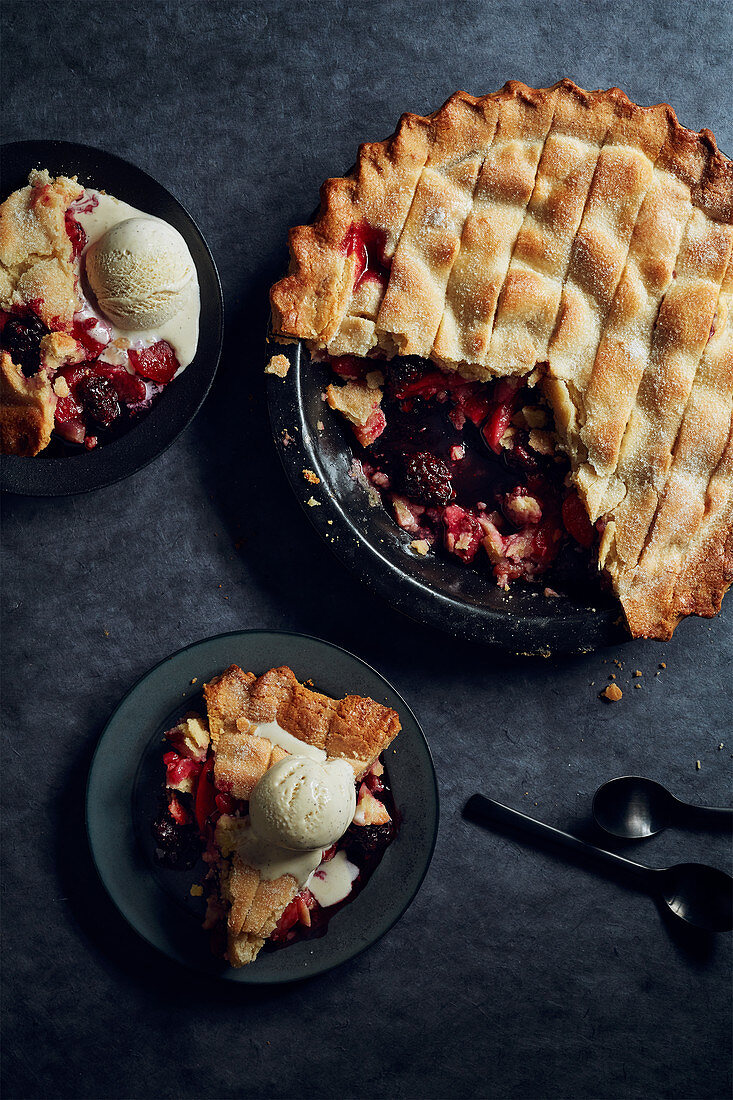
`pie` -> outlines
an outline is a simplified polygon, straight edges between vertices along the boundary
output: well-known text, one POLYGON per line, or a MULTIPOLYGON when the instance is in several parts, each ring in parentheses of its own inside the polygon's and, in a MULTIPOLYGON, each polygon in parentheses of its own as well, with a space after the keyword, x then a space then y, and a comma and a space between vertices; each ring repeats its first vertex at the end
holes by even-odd
POLYGON ((165 735, 170 748, 163 758, 166 770, 166 793, 162 815, 154 824, 158 858, 170 866, 191 867, 202 842, 208 866, 206 928, 224 936, 223 952, 232 967, 251 963, 268 940, 272 945, 291 942, 298 932, 316 934, 325 930, 331 912, 291 872, 268 878, 248 858, 239 841, 249 825, 248 804, 255 787, 269 769, 289 756, 287 750, 272 740, 272 723, 297 741, 287 741, 291 748, 302 744, 322 751, 327 761, 344 760, 352 770, 357 790, 356 809, 351 826, 335 845, 316 857, 317 874, 343 851, 355 878, 349 897, 362 888, 395 834, 394 809, 388 810, 389 792, 380 756, 401 729, 396 712, 368 698, 349 695, 337 701, 302 685, 288 667, 272 669, 258 677, 234 665, 204 686, 207 718, 191 713, 165 735))
POLYGON ((124 432, 155 402, 164 388, 194 355, 198 321, 198 287, 194 276, 185 307, 186 323, 179 325, 181 343, 163 326, 159 335, 135 325, 135 330, 120 331, 95 300, 85 277, 88 248, 116 224, 134 217, 162 224, 110 196, 63 176, 52 178, 47 169, 30 172, 28 185, 10 194, 0 206, 0 453, 31 457, 45 450, 54 439, 57 454, 92 449, 124 432))
POLYGON ((389 380, 393 359, 436 366, 447 378, 444 389, 462 382, 532 387, 555 421, 547 440, 569 462, 568 485, 580 501, 577 509, 596 532, 596 566, 621 602, 631 635, 665 639, 684 615, 715 615, 733 576, 733 319, 733 166, 706 129, 697 134, 682 128, 670 106, 637 107, 618 89, 588 93, 564 79, 550 89, 533 89, 515 81, 480 99, 459 92, 429 118, 405 114, 391 139, 362 146, 352 174, 325 182, 316 221, 290 230, 290 271, 270 291, 275 335, 303 340, 314 356, 357 366, 344 385, 330 386, 327 401, 354 423, 361 446, 371 447, 384 429, 383 387, 366 376, 379 368, 389 380))

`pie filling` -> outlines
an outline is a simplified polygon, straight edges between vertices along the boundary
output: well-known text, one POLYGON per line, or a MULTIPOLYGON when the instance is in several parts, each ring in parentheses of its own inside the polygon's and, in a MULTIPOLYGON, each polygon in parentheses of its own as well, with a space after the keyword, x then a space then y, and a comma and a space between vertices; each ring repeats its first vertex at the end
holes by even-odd
POLYGON ((93 449, 120 436, 156 403, 164 389, 193 359, 198 338, 199 292, 195 267, 182 238, 172 227, 103 192, 81 187, 73 181, 51 181, 47 173, 32 173, 26 217, 37 219, 47 237, 44 247, 52 251, 52 257, 39 261, 36 255, 21 256, 32 247, 23 237, 22 221, 9 205, 23 193, 15 192, 0 209, 5 237, 12 236, 13 251, 0 255, 2 280, 11 288, 3 293, 0 311, 0 351, 7 353, 3 367, 3 448, 4 453, 58 455, 93 449), (157 255, 154 245, 139 250, 119 244, 104 257, 112 291, 103 301, 91 287, 87 261, 92 247, 102 248, 112 231, 133 223, 142 233, 165 234, 157 255), (53 222, 42 208, 58 202, 62 183, 77 196, 53 222), (23 268, 36 271, 37 296, 25 291, 23 268), (51 302, 57 294, 65 315, 56 316, 51 302), (62 241, 64 229, 69 243, 62 241))
MULTIPOLYGON (((225 814, 228 827, 248 824, 249 803, 217 788, 214 782, 214 755, 209 744, 193 743, 185 731, 188 719, 164 734, 169 745, 162 758, 166 782, 160 800, 160 811, 152 826, 156 860, 167 868, 189 872, 202 858, 207 867, 203 889, 206 901, 204 928, 211 933, 212 951, 219 956, 226 953, 226 909, 222 901, 221 876, 223 865, 222 851, 216 840, 216 827, 225 814)), ((299 941, 325 935, 330 919, 362 891, 396 835, 399 820, 383 763, 379 759, 355 785, 356 812, 347 829, 337 841, 321 852, 320 861, 280 916, 265 946, 272 951, 299 941)), ((293 875, 297 877, 297 853, 291 851, 293 875)), ((189 715, 201 730, 205 729, 198 716, 189 715)), ((296 740, 286 735, 290 749, 296 740)))
POLYGON ((517 580, 544 584, 548 595, 598 582, 591 552, 596 546, 601 531, 591 524, 570 481, 570 463, 557 445, 552 414, 537 390, 518 378, 475 383, 441 370, 432 362, 416 357, 381 360, 342 356, 327 359, 338 381, 327 391, 327 401, 349 419, 356 438, 357 476, 364 476, 400 527, 411 536, 410 551, 422 556, 432 549, 464 564, 490 570, 502 588, 517 580), (348 395, 358 387, 375 408, 362 411, 362 423, 354 423, 348 395))

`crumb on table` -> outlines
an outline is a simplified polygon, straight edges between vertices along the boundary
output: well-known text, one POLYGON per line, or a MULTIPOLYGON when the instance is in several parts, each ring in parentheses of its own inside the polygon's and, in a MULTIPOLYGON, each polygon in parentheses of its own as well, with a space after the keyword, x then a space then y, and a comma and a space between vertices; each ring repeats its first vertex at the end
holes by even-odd
POLYGON ((602 697, 611 702, 619 701, 623 695, 621 688, 617 684, 613 683, 609 685, 600 693, 602 697))

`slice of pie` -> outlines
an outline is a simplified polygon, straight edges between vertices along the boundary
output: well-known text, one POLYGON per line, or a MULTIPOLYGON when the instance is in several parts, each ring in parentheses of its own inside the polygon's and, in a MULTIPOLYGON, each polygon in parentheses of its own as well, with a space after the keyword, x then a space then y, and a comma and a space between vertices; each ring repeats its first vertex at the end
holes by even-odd
POLYGON ((196 829, 207 847, 203 858, 210 864, 206 928, 225 929, 225 955, 235 968, 253 961, 267 940, 286 943, 297 920, 306 925, 320 912, 316 884, 311 892, 306 887, 313 873, 324 878, 323 864, 341 859, 361 887, 395 833, 390 814, 379 793, 385 790, 379 757, 401 729, 396 712, 368 698, 350 695, 338 701, 303 686, 288 667, 275 668, 258 677, 233 665, 203 688, 208 721, 192 714, 165 735, 172 749, 165 757, 168 799, 165 817, 154 826, 161 849, 179 863, 189 849, 188 834, 196 829), (254 844, 248 806, 256 787, 271 768, 304 752, 328 765, 338 761, 356 787, 346 833, 329 849, 267 855, 259 841, 254 844), (367 855, 363 866, 353 856, 355 846, 367 855))
MULTIPOLYGON (((270 291, 275 334, 303 340, 317 357, 393 360, 394 356, 428 359, 447 375, 475 384, 501 378, 537 385, 554 418, 559 447, 570 462, 570 478, 588 520, 599 532, 596 563, 619 597, 632 635, 667 639, 685 614, 714 615, 733 577, 733 261, 733 164, 718 150, 712 133, 684 130, 669 105, 639 108, 618 89, 588 93, 566 79, 549 89, 533 89, 515 81, 480 99, 459 92, 429 118, 405 114, 391 139, 362 146, 352 174, 325 182, 316 221, 290 231, 291 272, 270 291)), ((368 447, 384 428, 380 388, 366 383, 364 370, 328 392, 328 402, 354 422, 361 445, 368 447)))

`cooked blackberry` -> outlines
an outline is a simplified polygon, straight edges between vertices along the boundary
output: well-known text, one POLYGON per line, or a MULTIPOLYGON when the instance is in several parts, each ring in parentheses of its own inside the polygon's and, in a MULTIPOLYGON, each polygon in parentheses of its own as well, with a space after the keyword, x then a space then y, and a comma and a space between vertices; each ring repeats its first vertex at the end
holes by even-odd
POLYGON ((404 467, 400 479, 404 493, 408 498, 425 505, 444 506, 449 504, 455 497, 450 471, 444 462, 429 452, 419 452, 405 457, 404 467))
POLYGON ((40 342, 50 331, 44 323, 36 315, 30 314, 26 316, 11 316, 7 321, 0 336, 0 342, 2 346, 11 356, 14 363, 20 366, 26 376, 31 376, 38 371, 40 364, 40 342))
POLYGON ((102 426, 107 427, 121 415, 121 405, 115 388, 107 378, 98 375, 90 374, 78 383, 76 394, 77 399, 94 421, 102 426))

